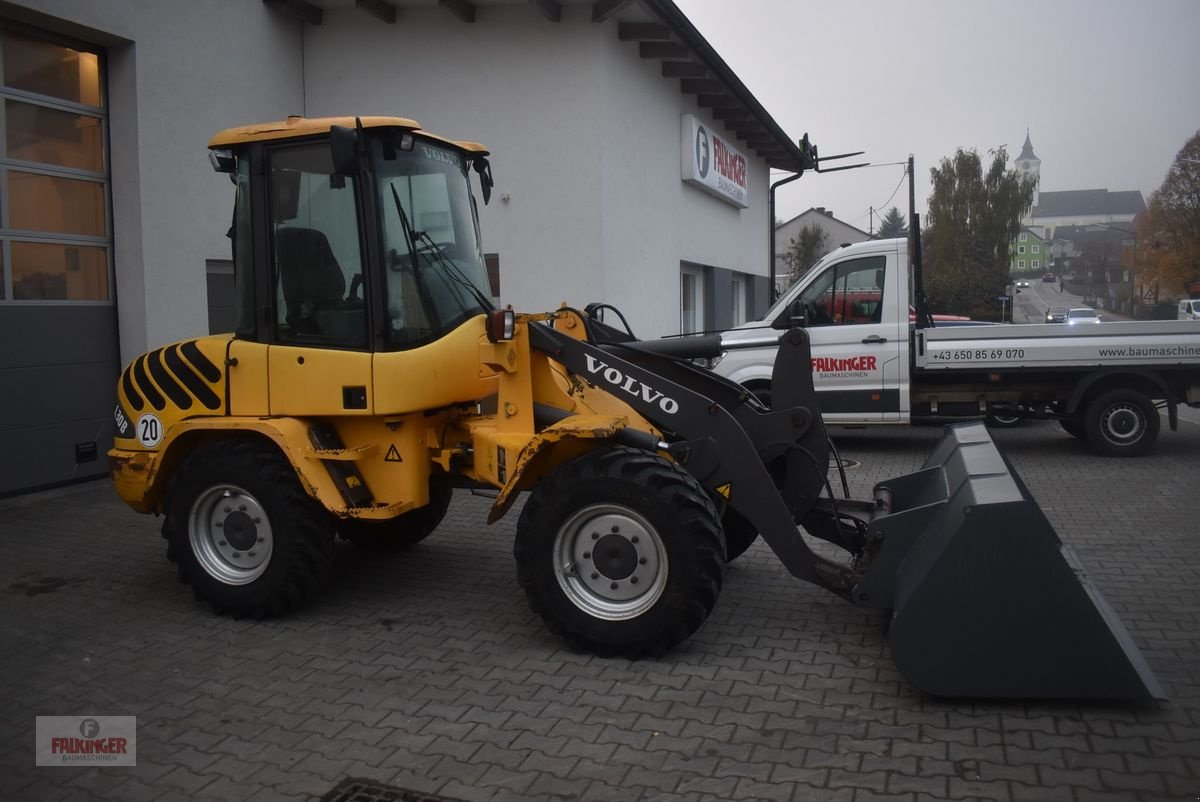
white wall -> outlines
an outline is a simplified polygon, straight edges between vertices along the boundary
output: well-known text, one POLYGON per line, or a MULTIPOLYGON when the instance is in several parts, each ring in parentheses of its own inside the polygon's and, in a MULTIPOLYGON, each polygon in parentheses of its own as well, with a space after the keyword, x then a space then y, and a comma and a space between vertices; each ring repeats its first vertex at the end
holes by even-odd
POLYGON ((564 6, 561 23, 550 23, 529 5, 477 6, 477 22, 465 25, 440 8, 404 8, 396 25, 386 25, 352 8, 327 10, 322 27, 306 31, 305 78, 309 115, 386 114, 415 118, 430 130, 449 137, 480 140, 489 147, 497 186, 490 206, 481 210, 484 248, 501 254, 501 300, 529 312, 604 300, 623 309, 639 337, 678 332, 680 260, 762 275, 767 273, 766 164, 743 148, 749 162, 752 207, 740 211, 680 181, 680 114, 693 112, 712 125, 712 119, 679 91, 678 81, 661 78, 660 61, 639 59, 636 43, 619 42, 615 22, 592 24, 589 6, 564 6))
POLYGON ((472 180, 480 206, 484 250, 501 254, 501 300, 523 310, 538 311, 557 307, 562 300, 580 306, 603 295, 600 171, 600 110, 596 101, 602 80, 603 32, 590 22, 590 6, 565 6, 560 24, 548 21, 529 4, 510 6, 478 6, 475 24, 462 23, 441 8, 403 8, 395 25, 387 25, 353 8, 328 10, 320 27, 306 29, 305 78, 309 115, 376 114, 414 118, 430 131, 447 137, 480 141, 489 147, 496 185, 490 205, 484 208, 477 184, 472 180))
POLYGON ((230 257, 229 241, 225 236, 231 220, 233 194, 228 179, 210 170, 206 147, 210 137, 224 127, 284 117, 301 109, 299 24, 270 11, 260 2, 232 4, 223 0, 144 2, 137 0, 20 0, 11 15, 51 31, 67 34, 108 48, 109 97, 115 274, 123 362, 162 343, 207 333, 205 259, 230 257))
POLYGON ((680 260, 766 277, 768 271, 767 206, 768 166, 696 102, 694 96, 681 94, 679 79, 662 78, 660 61, 639 58, 637 42, 619 42, 613 23, 603 26, 599 43, 604 47, 604 78, 601 89, 602 127, 603 245, 606 300, 622 310, 638 336, 648 338, 679 332, 680 260), (746 158, 751 206, 741 210, 681 180, 681 115, 691 113, 735 146, 746 158))

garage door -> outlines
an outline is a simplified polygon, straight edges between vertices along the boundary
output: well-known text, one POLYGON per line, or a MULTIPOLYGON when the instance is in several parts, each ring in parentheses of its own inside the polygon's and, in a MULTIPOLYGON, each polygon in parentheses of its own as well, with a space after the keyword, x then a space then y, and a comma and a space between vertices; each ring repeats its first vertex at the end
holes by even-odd
POLYGON ((3 279, 0 296, 0 495, 106 473, 105 451, 111 446, 114 385, 119 366, 112 272, 112 255, 102 55, 84 45, 0 21, 0 255, 3 279))

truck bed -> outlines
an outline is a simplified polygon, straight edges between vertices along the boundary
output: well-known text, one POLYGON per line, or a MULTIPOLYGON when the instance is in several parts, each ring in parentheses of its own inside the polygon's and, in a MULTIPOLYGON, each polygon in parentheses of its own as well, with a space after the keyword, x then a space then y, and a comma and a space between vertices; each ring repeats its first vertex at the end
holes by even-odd
POLYGON ((995 369, 1001 371, 1017 368, 1083 368, 1125 366, 1162 366, 1187 365, 1200 367, 1200 321, 1121 321, 1095 324, 1002 324, 993 326, 949 327, 919 330, 915 333, 916 367, 924 371, 935 371, 995 369))

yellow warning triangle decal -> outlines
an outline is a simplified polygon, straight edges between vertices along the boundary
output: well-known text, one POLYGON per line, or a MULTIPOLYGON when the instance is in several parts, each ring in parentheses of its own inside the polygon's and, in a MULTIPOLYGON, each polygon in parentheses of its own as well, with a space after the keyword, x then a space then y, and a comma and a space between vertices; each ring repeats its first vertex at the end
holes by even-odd
POLYGON ((403 461, 396 446, 392 444, 386 454, 385 461, 390 462, 401 462, 403 461))

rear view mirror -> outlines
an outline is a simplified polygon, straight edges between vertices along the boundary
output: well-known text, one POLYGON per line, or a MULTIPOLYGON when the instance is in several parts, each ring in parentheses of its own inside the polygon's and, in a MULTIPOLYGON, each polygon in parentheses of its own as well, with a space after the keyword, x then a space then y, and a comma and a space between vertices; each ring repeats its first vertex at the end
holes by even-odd
POLYGON ((332 159, 336 173, 346 176, 354 176, 359 172, 361 151, 358 131, 347 127, 334 125, 330 129, 330 143, 332 159))

